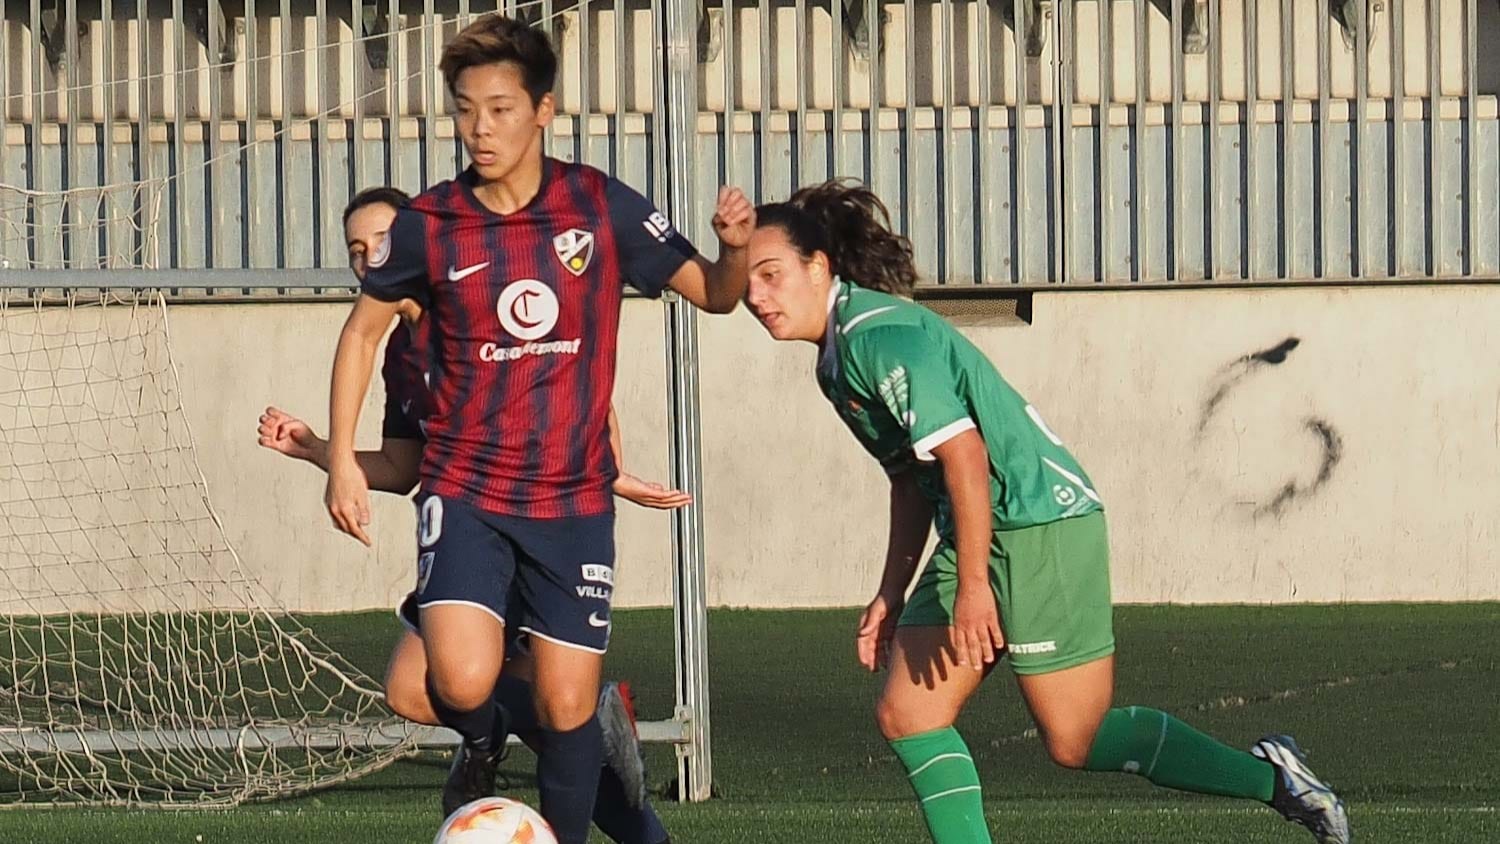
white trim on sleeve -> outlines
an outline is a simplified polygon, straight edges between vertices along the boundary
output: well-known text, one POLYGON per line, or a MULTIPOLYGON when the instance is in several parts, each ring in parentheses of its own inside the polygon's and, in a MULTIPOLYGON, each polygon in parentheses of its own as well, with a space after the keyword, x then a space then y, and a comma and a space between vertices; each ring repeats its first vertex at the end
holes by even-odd
POLYGON ((970 417, 966 416, 948 424, 928 435, 913 443, 912 447, 915 457, 919 460, 925 462, 932 462, 936 459, 932 453, 932 450, 962 433, 977 428, 975 423, 970 417))

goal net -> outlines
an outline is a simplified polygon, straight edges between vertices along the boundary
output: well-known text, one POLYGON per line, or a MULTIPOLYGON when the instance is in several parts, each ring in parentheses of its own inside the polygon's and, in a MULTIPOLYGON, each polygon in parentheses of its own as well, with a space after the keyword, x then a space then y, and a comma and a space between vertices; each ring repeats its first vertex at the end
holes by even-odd
POLYGON ((407 730, 383 708, 377 685, 280 608, 235 554, 212 507, 182 407, 163 298, 150 292, 38 295, 0 294, 0 805, 83 802, 96 805, 214 806, 285 796, 360 776, 412 750, 407 730))
POLYGON ((167 187, 164 180, 76 188, 62 191, 37 191, 0 183, 0 269, 26 269, 51 266, 98 269, 156 267, 159 255, 158 224, 167 187))

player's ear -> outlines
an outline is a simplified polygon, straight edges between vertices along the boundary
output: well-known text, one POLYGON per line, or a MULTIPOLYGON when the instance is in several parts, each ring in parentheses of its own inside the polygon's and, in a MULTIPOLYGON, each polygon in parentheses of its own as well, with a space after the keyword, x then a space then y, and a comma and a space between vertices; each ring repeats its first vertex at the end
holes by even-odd
POLYGON ((820 280, 832 278, 831 263, 828 255, 820 250, 815 250, 808 262, 808 272, 816 279, 820 280))
POLYGON ((544 94, 538 102, 536 109, 536 124, 538 128, 544 128, 551 123, 555 115, 556 101, 553 93, 549 92, 544 94))

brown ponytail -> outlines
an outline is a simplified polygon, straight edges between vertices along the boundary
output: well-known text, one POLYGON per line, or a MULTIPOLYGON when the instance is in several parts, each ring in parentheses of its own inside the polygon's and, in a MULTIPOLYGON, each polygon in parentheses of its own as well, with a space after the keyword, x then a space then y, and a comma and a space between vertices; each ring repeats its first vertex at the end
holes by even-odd
POLYGON ((798 190, 786 202, 763 206, 757 210, 757 225, 781 227, 805 258, 820 250, 827 255, 833 270, 844 279, 863 287, 905 297, 911 296, 917 281, 912 245, 908 239, 892 231, 888 209, 872 191, 857 182, 837 179, 798 190))

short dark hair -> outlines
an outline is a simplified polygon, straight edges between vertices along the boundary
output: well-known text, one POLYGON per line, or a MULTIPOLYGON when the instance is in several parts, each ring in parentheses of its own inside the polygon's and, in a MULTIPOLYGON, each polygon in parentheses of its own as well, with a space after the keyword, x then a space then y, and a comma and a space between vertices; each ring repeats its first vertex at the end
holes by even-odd
POLYGON ((543 97, 554 89, 557 72, 558 59, 546 35, 538 29, 499 14, 485 14, 462 30, 444 47, 439 66, 450 93, 455 93, 455 83, 461 72, 471 67, 509 62, 521 67, 524 86, 531 98, 533 107, 539 105, 543 97))
POLYGON ((352 214, 364 207, 376 204, 386 204, 398 209, 405 205, 410 199, 409 195, 400 189, 389 186, 377 186, 365 189, 355 194, 344 208, 342 220, 345 225, 352 214))

